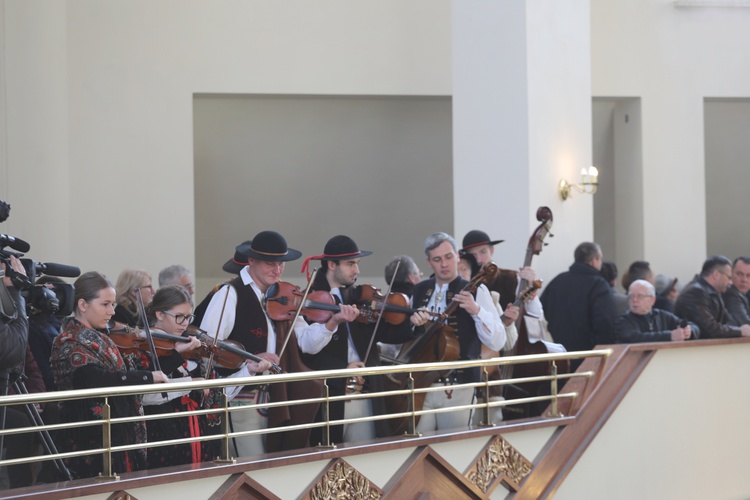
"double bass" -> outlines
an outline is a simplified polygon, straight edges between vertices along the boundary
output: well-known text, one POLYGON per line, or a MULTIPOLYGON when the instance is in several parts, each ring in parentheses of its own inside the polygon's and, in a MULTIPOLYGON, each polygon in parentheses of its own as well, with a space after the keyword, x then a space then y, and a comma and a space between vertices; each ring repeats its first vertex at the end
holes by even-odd
MULTIPOLYGON (((533 321, 541 323, 541 319, 527 316, 524 302, 519 306, 521 310, 517 324, 518 338, 513 347, 502 353, 503 356, 516 356, 536 354, 546 354, 550 352, 548 344, 541 340, 530 341, 529 337, 528 322, 533 321)), ((523 267, 530 267, 533 255, 539 255, 546 244, 544 240, 550 232, 553 220, 551 210, 545 206, 541 206, 537 211, 536 217, 540 224, 534 231, 529 240, 523 267)), ((552 371, 552 362, 541 362, 518 365, 506 365, 499 371, 502 379, 544 376, 550 375, 552 371)), ((540 381, 504 386, 504 392, 503 396, 507 399, 516 399, 525 397, 546 396, 550 394, 550 383, 546 381, 540 381)), ((531 417, 541 415, 548 403, 542 402, 526 404, 520 407, 505 407, 506 419, 531 417), (513 409, 517 410, 518 415, 513 414, 513 409)), ((568 373, 570 369, 569 360, 557 361, 557 373, 568 373)), ((521 278, 519 287, 523 291, 530 286, 527 280, 521 278)))
MULTIPOLYGON (((460 343, 454 329, 446 323, 448 317, 455 312, 459 304, 453 299, 440 316, 439 320, 429 322, 424 332, 415 339, 403 345, 396 362, 397 364, 432 363, 458 360, 460 356, 460 343)), ((493 262, 485 264, 479 272, 462 290, 474 293, 479 286, 496 275, 498 268, 493 262)), ((411 397, 406 395, 384 397, 385 408, 389 414, 403 413, 410 410, 411 397)), ((413 372, 413 388, 418 389, 429 387, 446 373, 438 371, 413 372)), ((384 389, 390 391, 407 389, 410 381, 407 373, 387 375, 384 379, 384 389)), ((388 419, 392 435, 402 434, 408 430, 409 417, 388 419)), ((427 393, 418 393, 414 395, 413 411, 421 411, 427 393)), ((417 423, 420 416, 415 416, 417 423)))

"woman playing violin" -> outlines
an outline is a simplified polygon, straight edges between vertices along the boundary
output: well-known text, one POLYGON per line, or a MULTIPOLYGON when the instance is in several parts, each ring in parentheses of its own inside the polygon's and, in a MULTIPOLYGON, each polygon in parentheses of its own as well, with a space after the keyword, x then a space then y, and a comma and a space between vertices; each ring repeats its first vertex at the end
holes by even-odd
MULTIPOLYGON (((155 293, 151 302, 146 308, 146 313, 152 334, 164 333, 180 337, 192 321, 192 301, 188 291, 180 285, 170 285, 161 288, 155 293)), ((212 441, 151 448, 148 452, 148 467, 152 468, 193 463, 212 460, 217 454, 212 441)), ((144 408, 147 414, 159 414, 195 410, 205 406, 211 406, 208 391, 171 391, 166 393, 166 398, 161 394, 150 394, 143 398, 144 408)), ((170 379, 176 381, 202 380, 199 365, 195 362, 184 358, 183 354, 199 349, 202 343, 195 337, 186 337, 187 342, 174 342, 175 349, 168 355, 159 357, 160 366, 170 379)), ((195 437, 205 434, 207 426, 206 416, 177 417, 175 418, 154 420, 148 423, 148 437, 149 441, 195 437)), ((213 400, 218 400, 217 390, 212 392, 213 400)), ((149 358, 144 357, 145 365, 150 367, 149 358)))
MULTIPOLYGON (((134 385, 166 382, 167 378, 162 371, 138 370, 121 356, 116 346, 108 336, 102 332, 114 314, 115 302, 115 289, 111 282, 103 275, 97 272, 86 272, 75 281, 75 316, 64 319, 61 333, 54 340, 50 362, 58 389, 63 390, 134 385)), ((102 429, 98 426, 81 426, 61 431, 59 445, 61 451, 76 451, 102 447, 102 429)), ((66 401, 61 402, 60 418, 64 422, 80 422, 102 419, 104 397, 66 401)), ((141 421, 114 425, 112 429, 112 442, 114 446, 146 442, 146 427, 141 421)), ((75 478, 93 477, 103 471, 102 454, 94 454, 66 459, 66 463, 75 478)), ((145 449, 113 453, 113 472, 120 473, 141 470, 146 467, 145 449)), ((140 396, 116 396, 108 399, 113 418, 143 415, 140 396)))

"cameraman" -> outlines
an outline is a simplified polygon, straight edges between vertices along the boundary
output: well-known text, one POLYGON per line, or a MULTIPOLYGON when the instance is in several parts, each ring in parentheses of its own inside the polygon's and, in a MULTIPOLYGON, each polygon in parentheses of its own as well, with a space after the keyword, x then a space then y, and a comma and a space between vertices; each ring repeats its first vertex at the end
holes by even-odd
MULTIPOLYGON (((46 391, 55 391, 56 387, 53 374, 50 365, 50 360, 54 338, 60 333, 62 319, 66 314, 59 317, 55 314, 59 311, 50 310, 46 304, 40 304, 29 298, 27 302, 29 317, 29 327, 28 344, 41 373, 46 391)), ((55 285, 62 285, 66 283, 59 277, 43 275, 35 281, 35 285, 43 285, 49 289, 55 285)))
MULTIPOLYGON (((6 373, 19 365, 24 361, 28 335, 28 320, 26 314, 25 301, 13 284, 9 276, 10 270, 6 273, 6 263, 0 263, 0 275, 2 279, 0 286, 0 373, 6 373)), ((21 275, 26 276, 25 270, 19 259, 11 255, 9 260, 12 270, 21 275)))
MULTIPOLYGON (((11 269, 7 269, 6 262, 0 262, 0 274, 2 278, 0 285, 0 395, 7 395, 9 386, 22 371, 21 366, 26 357, 28 330, 28 323, 24 299, 7 274, 16 273, 26 277, 25 268, 15 256, 7 256, 11 269)), ((12 459, 31 455, 33 448, 33 435, 29 433, 11 435, 0 441, 5 444, 8 451, 7 458, 12 459)), ((0 429, 28 427, 32 425, 26 414, 15 408, 4 406, 0 408, 0 429)), ((30 464, 11 466, 7 469, 11 488, 31 485, 32 475, 30 464)))

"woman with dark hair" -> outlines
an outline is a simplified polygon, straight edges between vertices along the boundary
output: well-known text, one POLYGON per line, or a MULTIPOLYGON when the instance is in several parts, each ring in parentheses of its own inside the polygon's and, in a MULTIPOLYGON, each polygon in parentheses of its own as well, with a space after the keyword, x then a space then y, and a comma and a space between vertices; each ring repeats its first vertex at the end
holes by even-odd
MULTIPOLYGON (((114 314, 115 302, 115 289, 111 282, 103 275, 97 272, 86 272, 75 281, 75 304, 74 317, 64 318, 61 333, 54 340, 50 362, 58 390, 65 390, 136 385, 167 382, 167 377, 160 371, 138 370, 122 357, 116 345, 103 331, 114 314)), ((64 452, 103 448, 101 426, 82 425, 60 431, 59 448, 64 452)), ((61 402, 60 417, 62 422, 84 422, 103 419, 104 397, 89 398, 61 402)), ((129 422, 113 425, 111 434, 113 446, 146 443, 146 429, 143 422, 129 422)), ((66 459, 66 463, 75 478, 94 477, 103 471, 102 454, 98 453, 66 459)), ((146 469, 146 450, 142 449, 113 453, 112 467, 114 474, 146 469)), ((108 398, 112 418, 143 415, 140 396, 113 396, 108 398)))
MULTIPOLYGON (((181 285, 169 285, 158 289, 146 310, 151 331, 155 333, 161 332, 181 337, 193 320, 192 309, 193 305, 189 292, 181 285)), ((204 391, 197 391, 168 392, 166 400, 162 394, 149 394, 144 399, 144 407, 148 415, 189 411, 218 406, 221 394, 220 390, 204 391)), ((213 460, 218 452, 217 441, 207 441, 150 448, 148 454, 148 464, 149 468, 196 463, 213 460)), ((206 415, 181 417, 178 413, 172 418, 149 421, 148 434, 149 441, 167 440, 201 436, 207 434, 208 420, 206 415)), ((176 348, 172 355, 167 357, 160 357, 160 364, 171 380, 182 381, 202 379, 201 366, 195 361, 183 358, 188 352, 197 350, 202 343, 195 337, 190 337, 191 341, 187 343, 176 343, 176 348)), ((210 415, 211 423, 216 424, 217 416, 210 415)))

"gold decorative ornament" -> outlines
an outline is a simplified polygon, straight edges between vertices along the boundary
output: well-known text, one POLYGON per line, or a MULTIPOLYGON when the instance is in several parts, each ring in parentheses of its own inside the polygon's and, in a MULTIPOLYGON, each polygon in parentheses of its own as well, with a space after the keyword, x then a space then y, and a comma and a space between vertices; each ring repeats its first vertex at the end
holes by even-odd
POLYGON ((532 470, 532 463, 499 435, 486 447, 479 459, 466 475, 469 480, 484 492, 487 493, 490 487, 495 483, 498 478, 512 491, 518 491, 521 482, 532 470))
POLYGON ((364 476, 345 462, 339 459, 327 470, 318 482, 311 490, 308 497, 313 500, 319 500, 335 498, 344 500, 349 499, 371 499, 373 500, 381 498, 382 492, 364 476))

